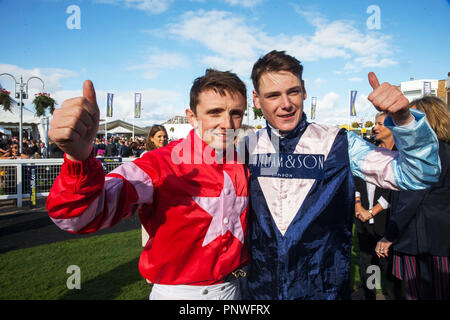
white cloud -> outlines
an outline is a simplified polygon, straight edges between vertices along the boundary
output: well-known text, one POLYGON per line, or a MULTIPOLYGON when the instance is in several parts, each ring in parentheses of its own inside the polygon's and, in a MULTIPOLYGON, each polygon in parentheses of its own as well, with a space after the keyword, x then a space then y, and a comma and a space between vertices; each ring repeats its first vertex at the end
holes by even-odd
MULTIPOLYGON (((212 68, 223 71, 228 70, 233 72, 239 75, 245 75, 249 73, 249 69, 254 61, 251 59, 237 59, 229 58, 221 56, 207 56, 201 61, 205 64, 212 68)), ((243 81, 249 77, 243 76, 243 81)))
POLYGON ((314 84, 316 88, 321 86, 322 85, 327 81, 321 78, 317 78, 314 80, 314 84))
MULTIPOLYGON (((52 93, 63 88, 61 81, 65 79, 76 78, 80 75, 73 71, 65 69, 51 68, 43 68, 25 69, 15 65, 4 64, 0 64, 0 73, 8 73, 14 76, 19 83, 21 75, 25 84, 28 80, 29 98, 33 97, 35 93, 42 92, 42 82, 37 79, 29 79, 32 77, 37 77, 42 79, 44 83, 44 92, 52 93)), ((2 76, 0 79, 0 83, 11 92, 14 92, 14 82, 12 78, 7 76, 2 76)))
POLYGON ((268 41, 263 40, 269 38, 256 28, 247 24, 245 19, 227 12, 214 10, 210 11, 200 10, 196 12, 191 11, 184 13, 181 17, 179 22, 168 26, 168 33, 180 39, 192 41, 199 43, 211 51, 204 54, 202 52, 199 59, 208 66, 223 70, 231 70, 245 78, 249 77, 252 65, 260 53, 268 51, 270 45, 268 41))
POLYGON ((149 55, 144 63, 138 65, 134 65, 127 68, 129 70, 144 70, 143 78, 150 79, 156 78, 161 70, 165 70, 169 69, 185 67, 189 65, 189 61, 184 55, 177 53, 163 52, 160 52, 149 55))
POLYGON ((374 55, 367 56, 355 58, 354 61, 346 63, 345 67, 344 65, 344 70, 351 72, 356 71, 354 72, 359 71, 364 68, 382 68, 392 66, 397 64, 397 62, 389 58, 383 58, 379 59, 379 58, 376 54, 374 55))
POLYGON ((340 101, 340 95, 334 92, 329 92, 322 98, 317 100, 317 108, 321 108, 319 109, 324 110, 332 109, 338 106, 340 101))
MULTIPOLYGON (((113 118, 107 118, 108 122, 120 119, 130 123, 134 121, 136 126, 144 127, 145 126, 163 122, 176 115, 180 115, 180 108, 183 104, 181 95, 176 92, 168 90, 161 90, 150 88, 145 88, 137 91, 142 94, 142 114, 140 119, 134 119, 134 94, 136 91, 113 91, 114 95, 113 102, 113 118)), ((57 108, 61 107, 62 102, 68 99, 81 96, 83 91, 80 89, 78 90, 60 90, 52 93, 52 96, 59 104, 57 108)), ((106 99, 107 93, 112 91, 96 88, 96 96, 100 111, 100 118, 104 121, 106 112, 106 99)))
POLYGON ((123 7, 136 9, 139 10, 144 11, 151 14, 159 14, 165 12, 169 7, 174 0, 96 0, 93 2, 123 6, 123 7))
POLYGON ((250 74, 251 67, 258 57, 272 50, 285 50, 303 62, 324 60, 334 58, 341 58, 345 64, 342 70, 347 73, 359 71, 364 68, 387 67, 397 63, 392 57, 394 50, 390 44, 390 37, 377 32, 364 33, 356 28, 354 23, 350 21, 329 21, 321 14, 305 11, 294 5, 297 13, 303 16, 315 29, 312 34, 305 34, 299 33, 291 35, 281 34, 269 34, 244 17, 224 11, 213 10, 209 11, 202 10, 185 12, 176 23, 167 26, 167 33, 180 39, 197 42, 209 50, 200 58, 203 63, 219 66, 223 69, 231 69, 246 77, 250 74))
MULTIPOLYGON (((316 106, 316 118, 311 121, 315 122, 332 125, 339 123, 339 119, 341 119, 344 115, 342 111, 341 104, 341 99, 340 95, 332 91, 325 94, 322 98, 318 98, 316 106)), ((310 108, 305 106, 305 110, 309 116, 310 113, 310 108)))
MULTIPOLYGON (((343 97, 332 91, 325 94, 323 98, 319 98, 317 102, 316 113, 316 119, 312 120, 314 122, 331 125, 340 125, 350 123, 348 122, 373 120, 378 111, 374 107, 367 98, 367 95, 358 92, 355 105, 357 117, 349 117, 349 97, 347 96, 343 97)), ((310 115, 310 109, 309 105, 303 105, 308 116, 310 115)))
POLYGON ((351 77, 353 78, 349 78, 346 80, 353 82, 360 82, 364 80, 363 78, 359 77, 351 77))
POLYGON ((297 5, 293 5, 296 12, 303 17, 316 28, 314 35, 308 38, 307 50, 303 52, 299 51, 298 56, 306 61, 335 57, 341 57, 351 61, 346 63, 344 70, 348 72, 355 72, 367 67, 388 67, 398 63, 391 58, 395 50, 390 43, 391 37, 380 32, 372 32, 364 33, 356 28, 354 22, 338 20, 329 22, 321 13, 303 10, 297 5))
POLYGON ((182 14, 180 23, 171 25, 168 32, 183 39, 197 41, 212 51, 226 57, 233 58, 253 57, 256 53, 256 50, 262 46, 258 43, 259 39, 254 35, 260 32, 256 29, 248 26, 243 18, 235 16, 228 12, 215 10, 209 11, 200 10, 196 12, 190 11, 182 14))
MULTIPOLYGON (((133 91, 119 91, 113 92, 114 96, 113 105, 114 109, 112 118, 108 118, 108 121, 119 119, 132 123, 134 121, 137 126, 144 126, 156 123, 160 123, 180 113, 179 107, 182 106, 181 98, 180 94, 169 90, 161 90, 150 88, 144 88, 144 89, 133 91), (142 95, 142 114, 140 119, 134 119, 134 93, 139 91, 142 95)), ((97 90, 97 97, 100 109, 102 119, 105 119, 105 111, 107 91, 101 90, 97 90)))
POLYGON ((368 95, 358 93, 358 95, 356 99, 355 106, 357 114, 358 117, 362 117, 367 119, 368 120, 373 120, 374 116, 378 112, 372 104, 368 99, 368 95))
MULTIPOLYGON (((181 94, 170 90, 160 90, 152 88, 144 88, 137 91, 113 91, 114 95, 114 113, 112 118, 108 118, 108 121, 119 119, 132 123, 133 119, 134 92, 142 92, 142 118, 135 121, 136 126, 144 126, 162 122, 176 115, 180 115, 180 107, 185 105, 181 94)), ((25 69, 19 66, 4 64, 0 64, 0 73, 11 73, 19 82, 22 75, 25 83, 31 77, 36 76, 41 78, 45 84, 44 91, 50 93, 52 98, 59 104, 55 107, 59 109, 64 101, 71 98, 82 96, 82 88, 75 90, 68 90, 64 88, 62 81, 72 78, 79 78, 78 74, 70 70, 51 68, 43 68, 25 69)), ((33 110, 32 101, 35 94, 42 91, 42 83, 38 80, 30 80, 29 85, 29 99, 24 101, 26 107, 33 110)), ((96 95, 101 114, 101 119, 105 118, 106 95, 109 91, 96 87, 96 95)), ((12 78, 3 75, 0 79, 0 84, 14 95, 14 84, 12 78)), ((154 63, 164 63, 164 60, 154 57, 150 59, 154 63)), ((168 56, 172 58, 175 56, 168 56)))
POLYGON ((264 0, 223 0, 228 4, 229 4, 233 6, 241 6, 247 8, 252 8, 260 4, 264 0))

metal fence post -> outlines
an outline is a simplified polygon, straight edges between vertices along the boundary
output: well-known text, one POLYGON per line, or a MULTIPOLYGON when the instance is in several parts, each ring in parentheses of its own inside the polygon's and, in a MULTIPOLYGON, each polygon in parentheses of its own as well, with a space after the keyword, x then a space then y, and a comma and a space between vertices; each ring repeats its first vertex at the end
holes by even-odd
POLYGON ((22 193, 23 195, 22 188, 23 181, 22 168, 23 163, 18 163, 17 166, 17 170, 16 174, 17 180, 17 207, 22 207, 22 193))
MULTIPOLYGON (((53 183, 60 171, 63 159, 51 159, 0 159, 0 200, 17 199, 17 207, 23 207, 24 197, 27 201, 29 197, 47 197, 53 183), (31 186, 32 174, 24 169, 29 166, 35 168, 34 181, 34 188, 31 186)), ((106 175, 124 162, 131 162, 136 158, 110 158, 108 159, 98 159, 102 162, 104 169, 106 175)), ((33 199, 30 199, 33 204, 33 199)))

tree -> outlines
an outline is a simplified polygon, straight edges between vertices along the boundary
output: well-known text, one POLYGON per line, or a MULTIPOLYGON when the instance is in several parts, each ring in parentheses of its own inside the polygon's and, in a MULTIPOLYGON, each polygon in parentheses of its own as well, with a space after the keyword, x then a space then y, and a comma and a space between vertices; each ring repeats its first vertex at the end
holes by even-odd
POLYGON ((357 122, 353 122, 351 126, 353 127, 351 128, 359 128, 360 126, 361 125, 357 122))

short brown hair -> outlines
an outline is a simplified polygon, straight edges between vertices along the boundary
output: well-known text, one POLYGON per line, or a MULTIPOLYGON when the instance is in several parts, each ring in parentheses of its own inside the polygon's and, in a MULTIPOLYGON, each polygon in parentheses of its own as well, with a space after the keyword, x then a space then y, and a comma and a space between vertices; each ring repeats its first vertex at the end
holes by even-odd
POLYGON ((447 107, 444 101, 437 97, 433 96, 427 96, 415 100, 410 103, 410 107, 414 106, 419 110, 425 113, 428 122, 432 128, 435 132, 439 140, 446 142, 450 142, 450 112, 447 107))
POLYGON ((225 96, 227 92, 231 94, 240 93, 247 100, 246 86, 245 85, 236 74, 229 71, 220 71, 213 69, 207 69, 204 76, 199 77, 195 79, 190 92, 190 108, 196 116, 196 108, 199 102, 199 97, 200 93, 206 90, 210 89, 218 93, 223 96, 225 96))
POLYGON ((259 81, 262 75, 267 72, 289 71, 302 80, 303 67, 301 64, 301 62, 292 56, 288 55, 285 51, 279 51, 273 50, 257 60, 253 67, 251 76, 254 88, 258 93, 259 87, 259 81))

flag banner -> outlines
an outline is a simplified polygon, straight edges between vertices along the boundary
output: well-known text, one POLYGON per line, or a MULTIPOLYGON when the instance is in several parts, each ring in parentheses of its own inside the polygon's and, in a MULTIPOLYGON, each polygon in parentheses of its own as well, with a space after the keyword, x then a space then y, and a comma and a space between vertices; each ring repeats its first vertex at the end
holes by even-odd
POLYGON ((423 94, 424 96, 431 95, 431 82, 424 82, 423 85, 424 83, 423 94))
POLYGON ((136 118, 140 118, 141 116, 141 93, 135 93, 135 113, 134 117, 136 118))
POLYGON ((350 95, 350 116, 356 116, 355 102, 356 100, 357 91, 355 90, 351 90, 350 95))
POLYGON ((316 97, 312 97, 311 100, 311 120, 314 119, 315 119, 316 107, 317 99, 316 97))
POLYGON ((110 93, 107 93, 107 109, 106 116, 108 117, 112 117, 113 115, 113 98, 114 94, 110 93))

